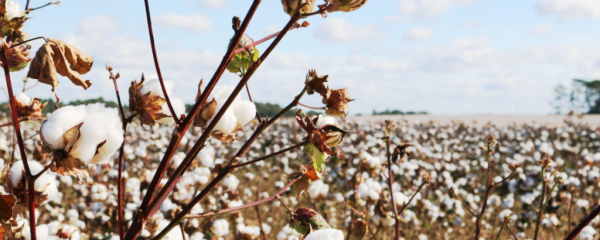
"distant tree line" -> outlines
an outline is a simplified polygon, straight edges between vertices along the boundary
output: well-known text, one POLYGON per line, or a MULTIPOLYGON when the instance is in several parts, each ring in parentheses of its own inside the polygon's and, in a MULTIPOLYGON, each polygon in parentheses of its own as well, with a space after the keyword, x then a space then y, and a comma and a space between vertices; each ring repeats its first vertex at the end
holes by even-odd
POLYGON ((582 113, 595 114, 600 113, 600 80, 589 81, 578 79, 573 79, 570 89, 566 86, 562 84, 557 85, 554 89, 554 99, 550 104, 554 109, 556 114, 564 114, 572 111, 575 113, 582 113))
POLYGON ((398 115, 409 114, 407 115, 414 114, 428 114, 428 112, 424 111, 409 111, 405 112, 398 110, 389 110, 389 109, 384 111, 378 112, 374 110, 373 109, 372 115, 398 115))

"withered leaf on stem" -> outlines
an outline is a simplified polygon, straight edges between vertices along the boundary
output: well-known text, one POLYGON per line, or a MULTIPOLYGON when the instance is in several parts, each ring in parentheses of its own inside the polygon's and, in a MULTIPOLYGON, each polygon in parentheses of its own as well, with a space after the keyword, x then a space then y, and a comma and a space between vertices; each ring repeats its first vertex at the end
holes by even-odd
POLYGON ((303 193, 307 193, 309 188, 310 188, 311 182, 312 182, 310 178, 305 175, 303 176, 293 184, 293 187, 296 193, 296 198, 299 199, 302 194, 303 193))
POLYGON ((12 218, 12 215, 13 209, 17 201, 17 200, 16 196, 12 195, 0 195, 0 222, 5 222, 12 218))
POLYGON ((85 74, 91 70, 93 63, 93 58, 73 46, 56 39, 48 39, 47 44, 42 45, 37 52, 35 57, 32 61, 27 77, 31 78, 52 86, 52 91, 54 92, 59 83, 57 73, 70 79, 75 85, 83 87, 85 89, 89 88, 92 84, 90 80, 83 80, 80 74, 85 74))
POLYGON ((344 88, 345 89, 328 90, 327 96, 323 98, 323 101, 326 105, 326 114, 332 116, 339 116, 343 118, 346 116, 346 112, 348 108, 348 102, 355 100, 349 98, 349 94, 348 90, 344 88))
POLYGON ((317 74, 316 70, 312 69, 310 69, 308 74, 306 78, 305 84, 307 85, 307 92, 310 96, 316 92, 320 94, 321 96, 326 97, 328 89, 325 85, 325 82, 328 82, 328 75, 321 76, 321 77, 317 76, 317 74))

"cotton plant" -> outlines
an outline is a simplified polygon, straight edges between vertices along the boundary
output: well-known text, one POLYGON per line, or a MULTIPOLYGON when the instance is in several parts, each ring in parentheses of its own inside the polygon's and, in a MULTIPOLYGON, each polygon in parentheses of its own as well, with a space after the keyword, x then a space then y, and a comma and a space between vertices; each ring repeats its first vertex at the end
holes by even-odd
MULTIPOLYGON (((232 103, 219 120, 212 131, 210 135, 221 141, 230 142, 238 139, 235 133, 242 130, 244 125, 254 119, 257 113, 255 104, 252 102, 247 100, 243 100, 238 96, 234 98, 232 103)), ((199 113, 194 122, 194 125, 200 127, 205 128, 212 123, 216 115, 222 108, 234 90, 235 86, 216 86, 207 98, 207 103, 201 108, 199 113)))
POLYGON ((89 176, 87 170, 90 164, 99 164, 107 161, 123 142, 123 132, 120 119, 116 109, 106 107, 102 104, 89 104, 91 105, 69 106, 63 107, 55 111, 42 125, 40 131, 44 150, 52 155, 52 164, 51 169, 59 174, 67 176, 74 176, 81 182, 89 176))
MULTIPOLYGON (((31 172, 36 175, 41 173, 34 183, 34 202, 37 207, 46 203, 54 196, 59 193, 58 192, 56 177, 44 171, 44 167, 39 163, 35 161, 27 161, 31 172)), ((29 190, 26 183, 25 173, 25 169, 23 161, 17 161, 13 165, 8 172, 7 191, 16 196, 18 201, 17 203, 23 206, 27 205, 29 193, 28 195, 29 190)))
POLYGON ((148 125, 155 126, 159 124, 172 123, 174 122, 174 118, 179 118, 185 114, 185 103, 179 98, 171 96, 175 86, 173 82, 168 80, 164 80, 165 89, 176 116, 172 116, 165 96, 162 90, 161 82, 157 79, 153 79, 146 81, 143 75, 140 82, 132 81, 129 90, 130 97, 129 101, 130 111, 137 113, 141 125, 148 125))

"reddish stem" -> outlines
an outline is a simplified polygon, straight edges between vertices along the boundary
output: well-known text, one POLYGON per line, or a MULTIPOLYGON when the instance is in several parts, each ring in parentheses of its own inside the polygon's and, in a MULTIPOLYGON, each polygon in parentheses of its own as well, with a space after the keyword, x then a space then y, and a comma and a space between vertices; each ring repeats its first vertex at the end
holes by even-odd
POLYGON ((124 112, 121 101, 118 86, 116 82, 116 77, 112 76, 112 71, 110 74, 114 84, 115 90, 117 97, 119 108, 120 113, 122 121, 123 136, 124 140, 119 150, 118 165, 118 198, 117 202, 118 204, 117 208, 118 208, 117 216, 119 227, 118 225, 119 231, 119 236, 121 240, 123 240, 124 236, 123 210, 123 160, 125 139, 126 137, 127 126, 129 122, 125 117, 124 112))
MULTIPOLYGON (((34 184, 35 180, 30 170, 20 129, 20 124, 13 124, 20 152, 21 157, 25 170, 28 188, 28 207, 29 215, 30 235, 30 239, 36 240, 36 229, 35 208, 34 193, 35 195, 34 184)), ((2 50, 3 67, 8 90, 10 106, 11 106, 11 115, 13 123, 19 123, 13 91, 9 70, 8 65, 6 50, 2 50)))
POLYGON ((390 198, 392 203, 395 216, 394 215, 395 221, 395 238, 393 239, 399 240, 400 238, 400 221, 397 207, 394 199, 394 195, 393 188, 392 188, 394 180, 393 181, 393 176, 391 168, 392 164, 390 150, 391 140, 389 135, 386 141, 386 151, 388 167, 388 185, 390 193, 390 198))
POLYGON ((168 166, 180 142, 183 135, 192 123, 194 119, 199 112, 200 108, 207 98, 221 77, 229 63, 234 50, 248 26, 261 1, 255 0, 249 10, 245 18, 235 36, 234 36, 228 49, 215 73, 201 95, 197 100, 184 120, 177 126, 177 130, 173 135, 164 155, 150 184, 145 195, 140 208, 142 210, 141 214, 136 214, 132 222, 130 229, 124 239, 135 239, 142 230, 143 224, 148 217, 150 212, 149 205, 153 199, 154 195, 158 188, 160 182, 166 172, 168 166))
POLYGON ((569 202, 568 211, 568 230, 569 234, 571 232, 572 224, 572 209, 574 197, 574 191, 571 192, 571 197, 569 202))
POLYGON ((250 165, 263 160, 279 155, 299 147, 305 146, 311 142, 303 142, 301 143, 300 143, 282 150, 266 156, 250 161, 244 163, 236 164, 232 166, 233 169, 238 168, 245 166, 250 165))
POLYGON ((326 108, 324 107, 315 107, 307 105, 301 103, 297 103, 302 106, 310 109, 321 110, 326 110, 326 108))
MULTIPOLYGON (((279 195, 283 193, 292 185, 299 179, 297 178, 296 178, 291 181, 285 186, 276 193, 273 195, 267 198, 259 200, 256 201, 251 203, 245 204, 241 206, 230 208, 212 211, 198 214, 186 214, 184 218, 193 218, 202 217, 225 213, 232 212, 251 207, 256 206, 260 204, 272 201, 276 199, 279 195)), ((162 234, 158 234, 154 239, 162 239, 158 237, 162 234)))
POLYGON ((165 88, 164 82, 159 64, 156 50, 155 45, 152 26, 148 0, 145 0, 145 6, 146 10, 147 22, 149 33, 152 52, 156 70, 157 72, 161 87, 163 93, 166 101, 167 103, 172 116, 173 117, 176 124, 179 125, 180 123, 179 116, 177 116, 175 112, 165 88))
MULTIPOLYGON (((19 122, 30 121, 42 121, 46 119, 40 118, 31 118, 33 119, 26 118, 22 118, 24 119, 20 119, 19 122)), ((1 124, 0 127, 11 126, 13 125, 13 122, 8 122, 10 123, 1 124)))
POLYGON ((575 239, 586 226, 588 226, 593 219, 600 214, 600 205, 599 205, 587 216, 584 219, 580 224, 576 226, 576 228, 564 239, 567 240, 571 240, 575 239))
MULTIPOLYGON (((259 206, 257 205, 256 204, 255 209, 257 213, 257 216, 259 224, 261 235, 263 240, 267 240, 266 234, 263 228, 262 224, 262 220, 259 206)), ((260 198, 259 184, 257 183, 256 195, 256 199, 257 201, 261 199, 260 198)))

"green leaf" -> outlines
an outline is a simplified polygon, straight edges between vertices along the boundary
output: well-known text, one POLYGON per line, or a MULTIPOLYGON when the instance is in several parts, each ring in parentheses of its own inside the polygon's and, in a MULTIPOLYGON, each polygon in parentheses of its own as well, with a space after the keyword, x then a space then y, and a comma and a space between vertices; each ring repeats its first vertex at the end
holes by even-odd
MULTIPOLYGON (((233 58, 232 62, 227 66, 228 71, 232 72, 233 73, 241 73, 246 72, 249 67, 251 66, 252 62, 247 52, 243 52, 236 54, 233 58)), ((255 46, 252 52, 252 57, 254 61, 257 61, 259 55, 258 50, 255 46)))
POLYGON ((321 172, 323 172, 325 165, 325 161, 327 157, 328 156, 324 153, 320 151, 319 151, 312 143, 305 146, 303 151, 311 156, 313 160, 313 165, 316 171, 321 172))

